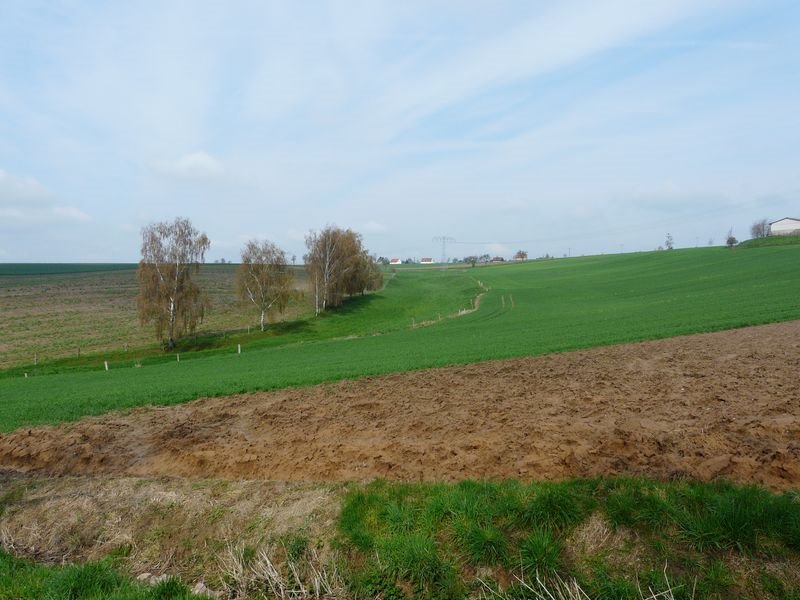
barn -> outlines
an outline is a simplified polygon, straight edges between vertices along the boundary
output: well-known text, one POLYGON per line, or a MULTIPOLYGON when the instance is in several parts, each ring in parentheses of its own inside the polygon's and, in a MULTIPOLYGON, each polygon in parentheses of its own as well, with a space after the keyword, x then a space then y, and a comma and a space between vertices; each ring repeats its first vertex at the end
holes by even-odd
POLYGON ((800 235, 800 219, 794 218, 786 217, 770 223, 770 235, 800 235))
POLYGON ((420 263, 423 264, 433 264, 433 258, 429 257, 424 257, 420 259, 420 263))
POLYGON ((398 265, 402 262, 400 258, 391 258, 389 262, 391 266, 392 265, 398 265))

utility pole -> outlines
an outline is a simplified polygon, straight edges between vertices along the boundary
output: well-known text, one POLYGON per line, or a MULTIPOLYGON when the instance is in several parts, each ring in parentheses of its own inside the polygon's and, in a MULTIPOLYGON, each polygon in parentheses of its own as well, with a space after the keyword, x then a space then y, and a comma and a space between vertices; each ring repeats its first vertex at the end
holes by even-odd
POLYGON ((433 242, 441 242, 442 248, 441 262, 443 266, 446 266, 447 262, 446 246, 447 242, 454 242, 455 240, 454 238, 446 236, 437 236, 433 238, 433 242))

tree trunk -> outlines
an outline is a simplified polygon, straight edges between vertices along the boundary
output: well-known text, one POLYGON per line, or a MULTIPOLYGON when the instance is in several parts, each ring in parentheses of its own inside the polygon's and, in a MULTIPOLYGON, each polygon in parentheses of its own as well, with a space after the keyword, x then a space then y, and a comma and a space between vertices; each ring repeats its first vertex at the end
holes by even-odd
POLYGON ((172 336, 171 335, 168 341, 168 351, 173 351, 175 348, 175 344, 174 340, 172 336))
POLYGON ((264 324, 265 316, 265 312, 263 309, 261 312, 260 323, 260 327, 262 332, 264 332, 265 327, 264 324))

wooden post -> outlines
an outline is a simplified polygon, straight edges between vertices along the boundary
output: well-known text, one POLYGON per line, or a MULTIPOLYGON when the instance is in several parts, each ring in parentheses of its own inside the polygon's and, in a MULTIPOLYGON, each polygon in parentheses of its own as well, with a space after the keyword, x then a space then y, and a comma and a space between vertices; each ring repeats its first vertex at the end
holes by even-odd
POLYGON ((177 362, 180 362, 180 355, 178 354, 176 354, 177 362))
POLYGON ((34 365, 38 365, 38 353, 34 353, 34 365))
POLYGON ((26 371, 24 374, 25 379, 26 378, 28 378, 28 374, 26 371))
POLYGON ((109 369, 108 361, 104 361, 105 370, 108 371, 109 369))
POLYGON ((236 345, 238 346, 238 352, 236 353, 241 354, 241 344, 236 345))

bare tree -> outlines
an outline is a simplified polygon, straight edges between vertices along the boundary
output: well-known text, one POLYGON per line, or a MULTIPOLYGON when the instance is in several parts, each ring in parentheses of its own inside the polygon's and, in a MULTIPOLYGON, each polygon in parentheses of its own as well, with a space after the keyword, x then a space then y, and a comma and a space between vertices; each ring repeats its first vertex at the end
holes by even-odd
POLYGON ((284 311, 293 293, 292 285, 294 278, 293 271, 288 267, 286 253, 270 241, 249 240, 241 252, 241 262, 236 279, 236 288, 240 297, 253 303, 260 310, 260 326, 262 333, 265 328, 265 319, 277 310, 280 314, 284 311))
POLYGON ((664 245, 667 250, 671 250, 674 248, 674 244, 672 234, 668 233, 667 232, 664 245))
POLYGON ((176 339, 188 332, 192 332, 202 320, 209 305, 207 296, 192 279, 192 274, 197 273, 210 244, 208 237, 194 228, 189 220, 177 217, 173 222, 152 223, 142 229, 141 260, 138 267, 139 295, 136 302, 141 325, 153 322, 156 336, 161 339, 167 337, 169 350, 174 349, 176 339))
POLYGON ((528 255, 527 251, 522 250, 518 250, 515 254, 513 258, 515 259, 513 260, 519 260, 523 261, 528 259, 528 255))
POLYGON ((754 222, 751 227, 751 237, 755 239, 760 238, 764 238, 768 236, 770 232, 770 225, 767 219, 761 219, 761 220, 754 222))
POLYGON ((383 283, 383 276, 372 257, 363 248, 361 236, 349 229, 345 230, 334 226, 329 226, 319 232, 310 232, 306 237, 306 244, 308 251, 304 258, 315 299, 315 313, 318 315, 330 307, 339 306, 346 294, 352 295, 374 289, 380 289, 383 283))
POLYGON ((726 244, 729 248, 733 248, 738 242, 738 240, 734 237, 733 233, 733 229, 731 228, 728 233, 726 237, 726 244))

